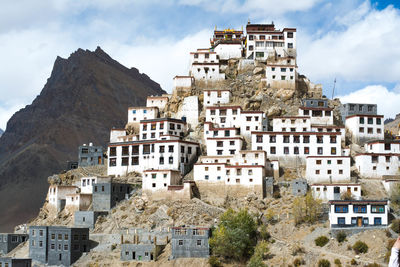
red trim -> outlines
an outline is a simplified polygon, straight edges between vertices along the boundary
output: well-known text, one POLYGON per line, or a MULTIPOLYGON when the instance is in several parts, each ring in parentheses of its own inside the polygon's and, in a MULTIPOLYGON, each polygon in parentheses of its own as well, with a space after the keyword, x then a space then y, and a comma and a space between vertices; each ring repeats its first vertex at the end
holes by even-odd
POLYGON ((344 200, 343 201, 337 200, 330 200, 329 203, 332 204, 365 204, 372 204, 374 203, 387 204, 388 201, 386 200, 352 200, 348 201, 344 200))
POLYGON ((216 91, 219 92, 217 91, 223 92, 227 92, 225 91, 230 92, 230 90, 228 89, 220 89, 222 90, 214 89, 204 89, 203 92, 207 92, 210 91, 211 92, 216 91))
POLYGON ((384 115, 373 115, 359 114, 355 114, 353 115, 348 116, 344 119, 346 119, 354 117, 361 117, 376 118, 384 118, 384 115))
POLYGON ((233 140, 231 139, 238 140, 243 140, 243 138, 241 137, 218 137, 220 138, 216 137, 214 139, 214 137, 212 138, 207 138, 207 140, 233 140))
POLYGON ((342 183, 344 184, 338 183, 334 183, 336 184, 311 184, 311 186, 361 186, 361 184, 350 184, 342 183))
POLYGON ((219 65, 219 63, 211 62, 213 63, 209 62, 211 63, 203 63, 195 62, 191 64, 194 65, 219 65))
POLYGON ((194 79, 194 77, 192 76, 177 76, 179 75, 176 76, 172 79, 179 78, 189 78, 194 79))
POLYGON ((179 172, 177 173, 181 172, 177 170, 166 169, 150 169, 142 171, 145 172, 179 172))
POLYGON ((125 142, 121 144, 117 143, 111 143, 107 146, 110 147, 124 146, 135 145, 153 144, 155 143, 175 143, 173 142, 181 143, 190 144, 199 146, 199 143, 182 140, 159 140, 151 141, 149 140, 148 142, 142 141, 143 142, 135 141, 125 142), (136 142, 138 143, 133 143, 136 142))
POLYGON ((211 54, 216 54, 216 52, 208 51, 198 51, 196 52, 190 52, 190 54, 208 54, 206 53, 211 54))
POLYGON ((334 108, 318 107, 319 108, 313 107, 300 107, 300 109, 307 110, 319 110, 332 111, 333 109, 334 108))
POLYGON ((262 114, 265 112, 261 111, 242 111, 241 114, 247 114, 258 113, 262 114))
POLYGON ((197 164, 193 164, 196 165, 225 165, 228 163, 195 163, 197 164))
POLYGON ((278 132, 270 131, 262 132, 252 131, 251 134, 258 135, 256 134, 267 135, 305 135, 322 135, 320 136, 327 135, 335 135, 339 136, 342 134, 339 132, 278 132))
POLYGON ((215 110, 218 109, 240 109, 240 110, 242 109, 241 106, 210 106, 212 107, 207 107, 207 109, 215 110))
POLYGON ((228 168, 263 168, 266 166, 258 165, 228 165, 224 167, 228 168))
POLYGON ((275 116, 277 117, 272 117, 272 119, 311 119, 311 117, 309 116, 275 116))
POLYGON ((314 128, 338 128, 343 129, 346 127, 344 126, 328 125, 320 125, 312 124, 311 127, 314 128))
POLYGON ((394 141, 386 142, 382 140, 381 141, 377 140, 379 141, 371 141, 366 143, 367 145, 380 144, 400 144, 400 141, 394 141))
POLYGON ((128 110, 137 109, 157 109, 158 111, 158 107, 128 107, 128 110))
POLYGON ((352 157, 348 156, 308 156, 305 158, 349 158, 349 159, 352 157))
POLYGON ((400 153, 359 153, 355 155, 355 157, 363 155, 372 156, 400 156, 400 153))

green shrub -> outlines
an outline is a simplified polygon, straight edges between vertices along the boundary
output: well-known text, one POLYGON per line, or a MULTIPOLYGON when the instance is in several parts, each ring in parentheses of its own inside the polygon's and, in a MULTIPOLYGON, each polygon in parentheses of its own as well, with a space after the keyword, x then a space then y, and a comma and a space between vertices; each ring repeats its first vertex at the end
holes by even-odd
POLYGON ((246 208, 237 212, 232 209, 229 209, 221 215, 219 224, 214 230, 209 242, 213 255, 233 259, 239 261, 247 260, 253 254, 255 246, 257 242, 257 225, 252 215, 250 215, 246 208))
POLYGON ((334 262, 336 266, 341 266, 341 262, 340 259, 335 259, 334 262))
POLYGON ((261 240, 265 240, 268 241, 271 237, 270 233, 268 232, 267 227, 266 225, 262 225, 259 229, 259 235, 261 239, 261 240))
POLYGON ((211 267, 221 267, 223 266, 219 259, 215 256, 210 256, 208 262, 211 267))
POLYGON ((357 265, 358 264, 356 260, 354 259, 352 259, 350 263, 352 265, 357 265))
POLYGON ((297 267, 303 265, 305 265, 305 260, 302 258, 296 258, 293 262, 293 266, 297 267))
POLYGON ((391 228, 394 232, 399 233, 400 233, 400 219, 397 219, 393 220, 391 224, 391 228))
POLYGON ((376 263, 372 263, 365 265, 365 267, 382 267, 382 266, 376 263))
POLYGON ((392 234, 389 229, 385 229, 386 238, 387 237, 389 238, 392 237, 392 234))
POLYGON ((325 259, 321 259, 320 261, 319 259, 318 266, 319 267, 330 267, 331 265, 329 261, 325 259))
POLYGON ((280 192, 278 191, 274 191, 273 194, 273 198, 277 199, 281 198, 280 192))
POLYGON ((326 245, 329 241, 329 239, 325 236, 320 236, 313 241, 315 241, 315 245, 318 246, 322 247, 326 245))
POLYGON ((369 252, 368 251, 368 245, 365 243, 361 241, 357 241, 353 246, 353 250, 354 250, 356 254, 365 253, 369 252))
POLYGON ((337 233, 336 238, 339 243, 341 243, 345 241, 346 239, 346 233, 343 231, 341 231, 337 233))

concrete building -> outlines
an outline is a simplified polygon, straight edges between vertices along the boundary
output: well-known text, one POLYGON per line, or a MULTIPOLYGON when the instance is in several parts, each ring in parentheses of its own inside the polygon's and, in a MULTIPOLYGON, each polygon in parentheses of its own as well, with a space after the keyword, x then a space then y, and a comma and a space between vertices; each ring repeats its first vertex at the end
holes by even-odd
POLYGON ((52 206, 59 212, 66 206, 66 200, 68 195, 75 194, 78 192, 79 188, 75 186, 52 185, 51 185, 49 186, 48 197, 48 203, 52 206))
POLYGON ((329 215, 329 219, 331 228, 340 228, 363 227, 387 227, 388 223, 388 215, 389 209, 387 200, 332 200, 328 202, 330 206, 329 215))
POLYGON ((20 258, 4 257, 0 257, 0 267, 31 267, 32 265, 32 259, 26 258, 20 258))
POLYGON ((222 128, 214 127, 213 123, 209 122, 205 122, 204 125, 204 139, 210 138, 229 137, 236 137, 240 138, 241 137, 240 132, 240 128, 238 127, 222 128))
POLYGON ((230 95, 230 90, 218 90, 214 89, 214 90, 209 89, 205 89, 203 95, 204 93, 203 103, 203 107, 213 106, 215 105, 224 104, 228 104, 230 100, 231 94, 230 95))
POLYGON ((302 178, 298 178, 291 181, 291 186, 292 194, 295 196, 303 196, 307 194, 308 188, 307 180, 302 178))
POLYGON ((10 252, 20 244, 24 242, 28 239, 28 235, 24 234, 3 233, 2 233, 0 235, 0 253, 2 254, 6 254, 10 252))
POLYGON ((175 136, 182 138, 186 135, 187 131, 187 127, 186 122, 181 120, 170 118, 156 118, 158 119, 144 120, 140 120, 140 133, 139 131, 140 140, 160 140, 162 136, 168 136, 166 135, 175 136))
POLYGON ((132 171, 141 172, 147 169, 164 169, 179 170, 184 174, 191 169, 192 165, 196 160, 200 152, 199 144, 194 142, 185 141, 178 138, 170 137, 166 137, 167 140, 159 140, 137 141, 121 143, 110 143, 108 147, 108 175, 125 175, 132 171))
POLYGON ((66 195, 66 203, 65 207, 66 209, 79 210, 87 210, 91 204, 92 202, 92 194, 88 194, 77 193, 73 194, 70 194, 66 195))
POLYGON ((351 141, 358 144, 363 145, 368 141, 375 140, 384 140, 384 125, 383 121, 384 115, 350 115, 352 116, 347 116, 345 121, 346 131, 348 131, 351 136, 351 141))
POLYGON ((251 145, 253 150, 265 150, 270 160, 279 160, 280 165, 306 164, 306 157, 311 156, 336 156, 341 155, 341 135, 337 132, 322 133, 314 132, 262 132, 252 131, 251 145))
POLYGON ((84 194, 92 194, 93 190, 93 184, 98 182, 96 181, 98 180, 96 176, 92 176, 90 177, 82 177, 80 183, 80 192, 84 194))
POLYGON ((173 79, 173 90, 172 90, 174 95, 181 96, 188 94, 195 83, 195 80, 193 76, 175 76, 173 79))
POLYGON ((161 170, 150 169, 143 171, 142 186, 142 190, 155 191, 161 190, 166 191, 168 190, 168 186, 173 185, 181 185, 182 183, 182 178, 181 173, 177 170, 161 170))
POLYGON ((359 114, 360 115, 377 115, 377 105, 375 104, 355 103, 345 103, 340 106, 340 111, 343 123, 345 122, 346 118, 346 117, 359 114))
POLYGON ((311 120, 311 124, 322 125, 333 125, 333 108, 325 107, 304 107, 304 106, 299 108, 299 116, 309 116, 311 120))
POLYGON ((301 100, 302 104, 303 107, 314 108, 328 108, 328 99, 312 98, 306 98, 301 100))
POLYGON ((361 198, 361 184, 350 184, 340 183, 330 184, 326 183, 324 184, 313 184, 311 185, 311 189, 313 193, 313 196, 325 202, 332 200, 341 200, 342 195, 347 194, 349 195, 356 200, 360 200, 361 198))
POLYGON ((348 156, 308 156, 306 160, 306 178, 309 183, 332 183, 349 182, 351 178, 350 172, 351 162, 351 158, 348 156))
POLYGON ((167 104, 169 100, 169 96, 171 95, 163 95, 161 96, 148 96, 146 102, 146 107, 157 107, 160 111, 164 109, 167 104))
POLYGON ((266 177, 264 178, 263 187, 263 198, 268 198, 273 197, 274 189, 274 177, 266 177))
POLYGON ((128 123, 137 123, 141 121, 142 120, 155 119, 159 117, 159 111, 158 107, 129 107, 128 110, 128 123))
POLYGON ((132 191, 132 184, 127 184, 115 182, 111 179, 105 183, 104 181, 93 184, 92 206, 92 210, 98 212, 107 212, 111 210, 117 203, 121 201, 129 198, 132 191))
POLYGON ((104 163, 103 154, 103 148, 100 146, 95 146, 91 143, 90 142, 88 147, 85 143, 84 145, 79 147, 79 156, 78 165, 82 167, 101 165, 104 163))
POLYGON ((249 22, 246 26, 247 37, 246 40, 247 45, 246 50, 246 58, 256 60, 265 61, 268 59, 287 57, 296 58, 296 28, 284 28, 282 31, 275 29, 275 25, 273 23, 269 24, 252 24, 249 22))
POLYGON ((197 82, 197 80, 210 81, 217 81, 225 79, 225 74, 220 71, 220 67, 219 58, 216 52, 211 51, 208 49, 197 49, 197 51, 190 53, 190 62, 191 67, 190 68, 189 75, 194 77, 197 82))
POLYGON ((211 156, 216 155, 233 155, 239 151, 243 148, 243 139, 240 137, 218 137, 214 138, 206 138, 207 155, 211 156))
POLYGON ((29 257, 44 264, 55 265, 60 265, 69 266, 79 259, 84 252, 89 252, 90 248, 89 233, 89 228, 71 228, 59 226, 29 226, 29 257))
POLYGON ((364 146, 365 149, 367 153, 378 153, 385 154, 385 153, 389 154, 393 154, 400 153, 400 143, 397 139, 397 141, 387 141, 382 140, 378 141, 373 141, 367 142, 364 146))
POLYGON ((147 243, 149 244, 121 244, 121 260, 124 261, 155 261, 161 249, 161 246, 156 245, 152 243, 147 243))
POLYGON ((109 213, 105 212, 92 211, 88 210, 90 211, 75 211, 74 216, 74 227, 85 228, 94 229, 95 224, 99 216, 105 216, 109 213))
POLYGON ((210 254, 210 250, 208 241, 210 236, 210 228, 190 227, 173 227, 172 230, 171 248, 172 246, 171 257, 172 259, 183 258, 208 258, 210 254))
POLYGON ((400 175, 400 153, 359 153, 354 156, 355 161, 355 165, 357 168, 361 176, 367 178, 381 178, 386 175, 400 175))

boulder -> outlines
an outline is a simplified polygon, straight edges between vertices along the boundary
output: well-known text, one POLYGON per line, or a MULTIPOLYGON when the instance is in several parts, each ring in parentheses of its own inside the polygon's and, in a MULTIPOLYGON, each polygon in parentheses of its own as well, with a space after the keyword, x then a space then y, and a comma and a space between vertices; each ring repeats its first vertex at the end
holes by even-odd
POLYGON ((269 108, 267 112, 267 116, 269 117, 278 116, 281 114, 281 110, 280 108, 276 106, 273 106, 269 108))
POLYGON ((256 67, 253 71, 254 76, 255 75, 262 74, 264 73, 264 69, 261 67, 256 67))

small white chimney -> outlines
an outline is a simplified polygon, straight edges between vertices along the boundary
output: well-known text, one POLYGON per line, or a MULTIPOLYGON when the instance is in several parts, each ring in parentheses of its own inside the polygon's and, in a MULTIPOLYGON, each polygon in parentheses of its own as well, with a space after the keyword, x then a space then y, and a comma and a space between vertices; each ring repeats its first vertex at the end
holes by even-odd
POLYGON ((89 146, 93 146, 93 143, 89 143, 89 146))

